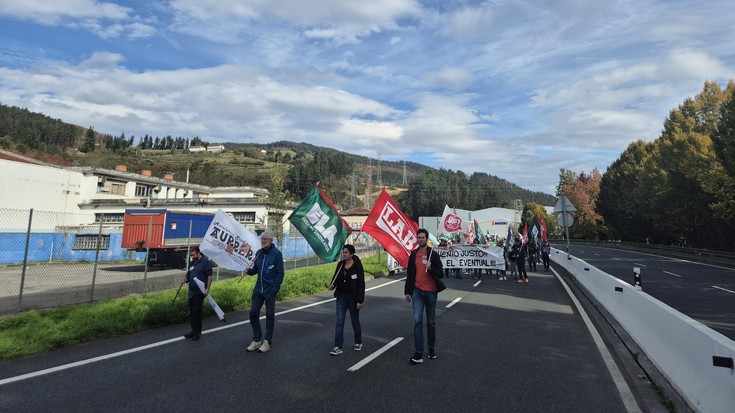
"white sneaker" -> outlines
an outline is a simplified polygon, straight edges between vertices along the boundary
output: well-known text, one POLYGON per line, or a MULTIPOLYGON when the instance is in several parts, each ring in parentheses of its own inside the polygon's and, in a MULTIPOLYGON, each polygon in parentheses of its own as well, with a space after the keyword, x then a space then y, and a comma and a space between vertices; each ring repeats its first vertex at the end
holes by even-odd
POLYGON ((248 347, 245 349, 249 352, 252 352, 257 350, 263 345, 263 341, 252 341, 248 347))
POLYGON ((334 348, 329 354, 333 356, 335 356, 343 354, 343 350, 342 349, 338 347, 334 347, 334 348))
POLYGON ((358 343, 360 344, 355 344, 353 348, 354 351, 361 351, 363 346, 362 343, 358 343))
POLYGON ((271 347, 268 341, 266 340, 264 340, 258 351, 262 353, 268 352, 271 348, 271 347))

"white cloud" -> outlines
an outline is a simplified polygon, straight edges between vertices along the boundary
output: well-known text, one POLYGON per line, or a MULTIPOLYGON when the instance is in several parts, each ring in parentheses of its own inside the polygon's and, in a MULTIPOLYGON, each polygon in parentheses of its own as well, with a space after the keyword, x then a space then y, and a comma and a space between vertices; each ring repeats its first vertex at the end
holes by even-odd
POLYGON ((213 41, 228 43, 233 43, 250 34, 257 26, 271 22, 275 25, 282 22, 301 29, 304 36, 321 40, 330 39, 339 42, 355 43, 360 37, 398 27, 396 20, 420 14, 420 5, 414 0, 376 0, 368 2, 357 0, 326 0, 318 2, 303 0, 285 0, 276 2, 265 0, 256 0, 243 4, 238 0, 221 0, 212 4, 194 0, 172 0, 170 5, 176 15, 174 29, 196 36, 201 36, 213 41), (217 28, 214 32, 201 30, 202 27, 217 28))

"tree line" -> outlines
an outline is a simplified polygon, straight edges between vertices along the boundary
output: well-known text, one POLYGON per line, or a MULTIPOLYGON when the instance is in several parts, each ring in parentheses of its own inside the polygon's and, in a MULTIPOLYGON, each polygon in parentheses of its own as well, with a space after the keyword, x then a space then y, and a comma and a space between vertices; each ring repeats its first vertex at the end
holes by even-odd
POLYGON ((735 240, 732 235, 735 230, 735 85, 731 79, 723 90, 717 82, 705 82, 702 92, 671 110, 664 122, 661 134, 652 142, 638 141, 631 143, 602 175, 596 169, 588 174, 561 170, 558 192, 567 194, 578 210, 574 226, 570 229, 572 237, 592 239, 609 239, 735 251, 735 240))

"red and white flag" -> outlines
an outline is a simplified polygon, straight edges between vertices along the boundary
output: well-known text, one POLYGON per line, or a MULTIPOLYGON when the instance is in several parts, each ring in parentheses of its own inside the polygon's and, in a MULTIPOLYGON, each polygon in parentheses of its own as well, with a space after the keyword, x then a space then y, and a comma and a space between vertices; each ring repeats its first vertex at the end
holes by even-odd
POLYGON ((444 212, 441 218, 437 232, 440 234, 453 234, 459 232, 463 232, 464 226, 464 220, 450 208, 446 204, 445 206, 444 212))
POLYGON ((412 251, 418 246, 416 234, 418 230, 418 225, 401 211, 391 196, 383 189, 380 195, 376 201, 362 228, 363 231, 371 235, 376 241, 382 245, 391 256, 404 268, 408 268, 408 259, 412 251))

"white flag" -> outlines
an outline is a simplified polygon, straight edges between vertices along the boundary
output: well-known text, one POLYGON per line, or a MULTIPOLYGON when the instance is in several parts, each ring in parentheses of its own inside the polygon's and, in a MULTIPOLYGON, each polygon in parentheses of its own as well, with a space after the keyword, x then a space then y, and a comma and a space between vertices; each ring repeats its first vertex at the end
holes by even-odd
POLYGON ((457 214, 453 213, 453 210, 446 205, 445 206, 444 212, 440 221, 439 226, 437 231, 440 233, 452 234, 458 232, 463 232, 463 219, 457 214))
POLYGON ((257 252, 260 248, 260 238, 219 208, 200 244, 200 251, 220 266, 224 268, 236 271, 242 271, 251 267, 257 252))

